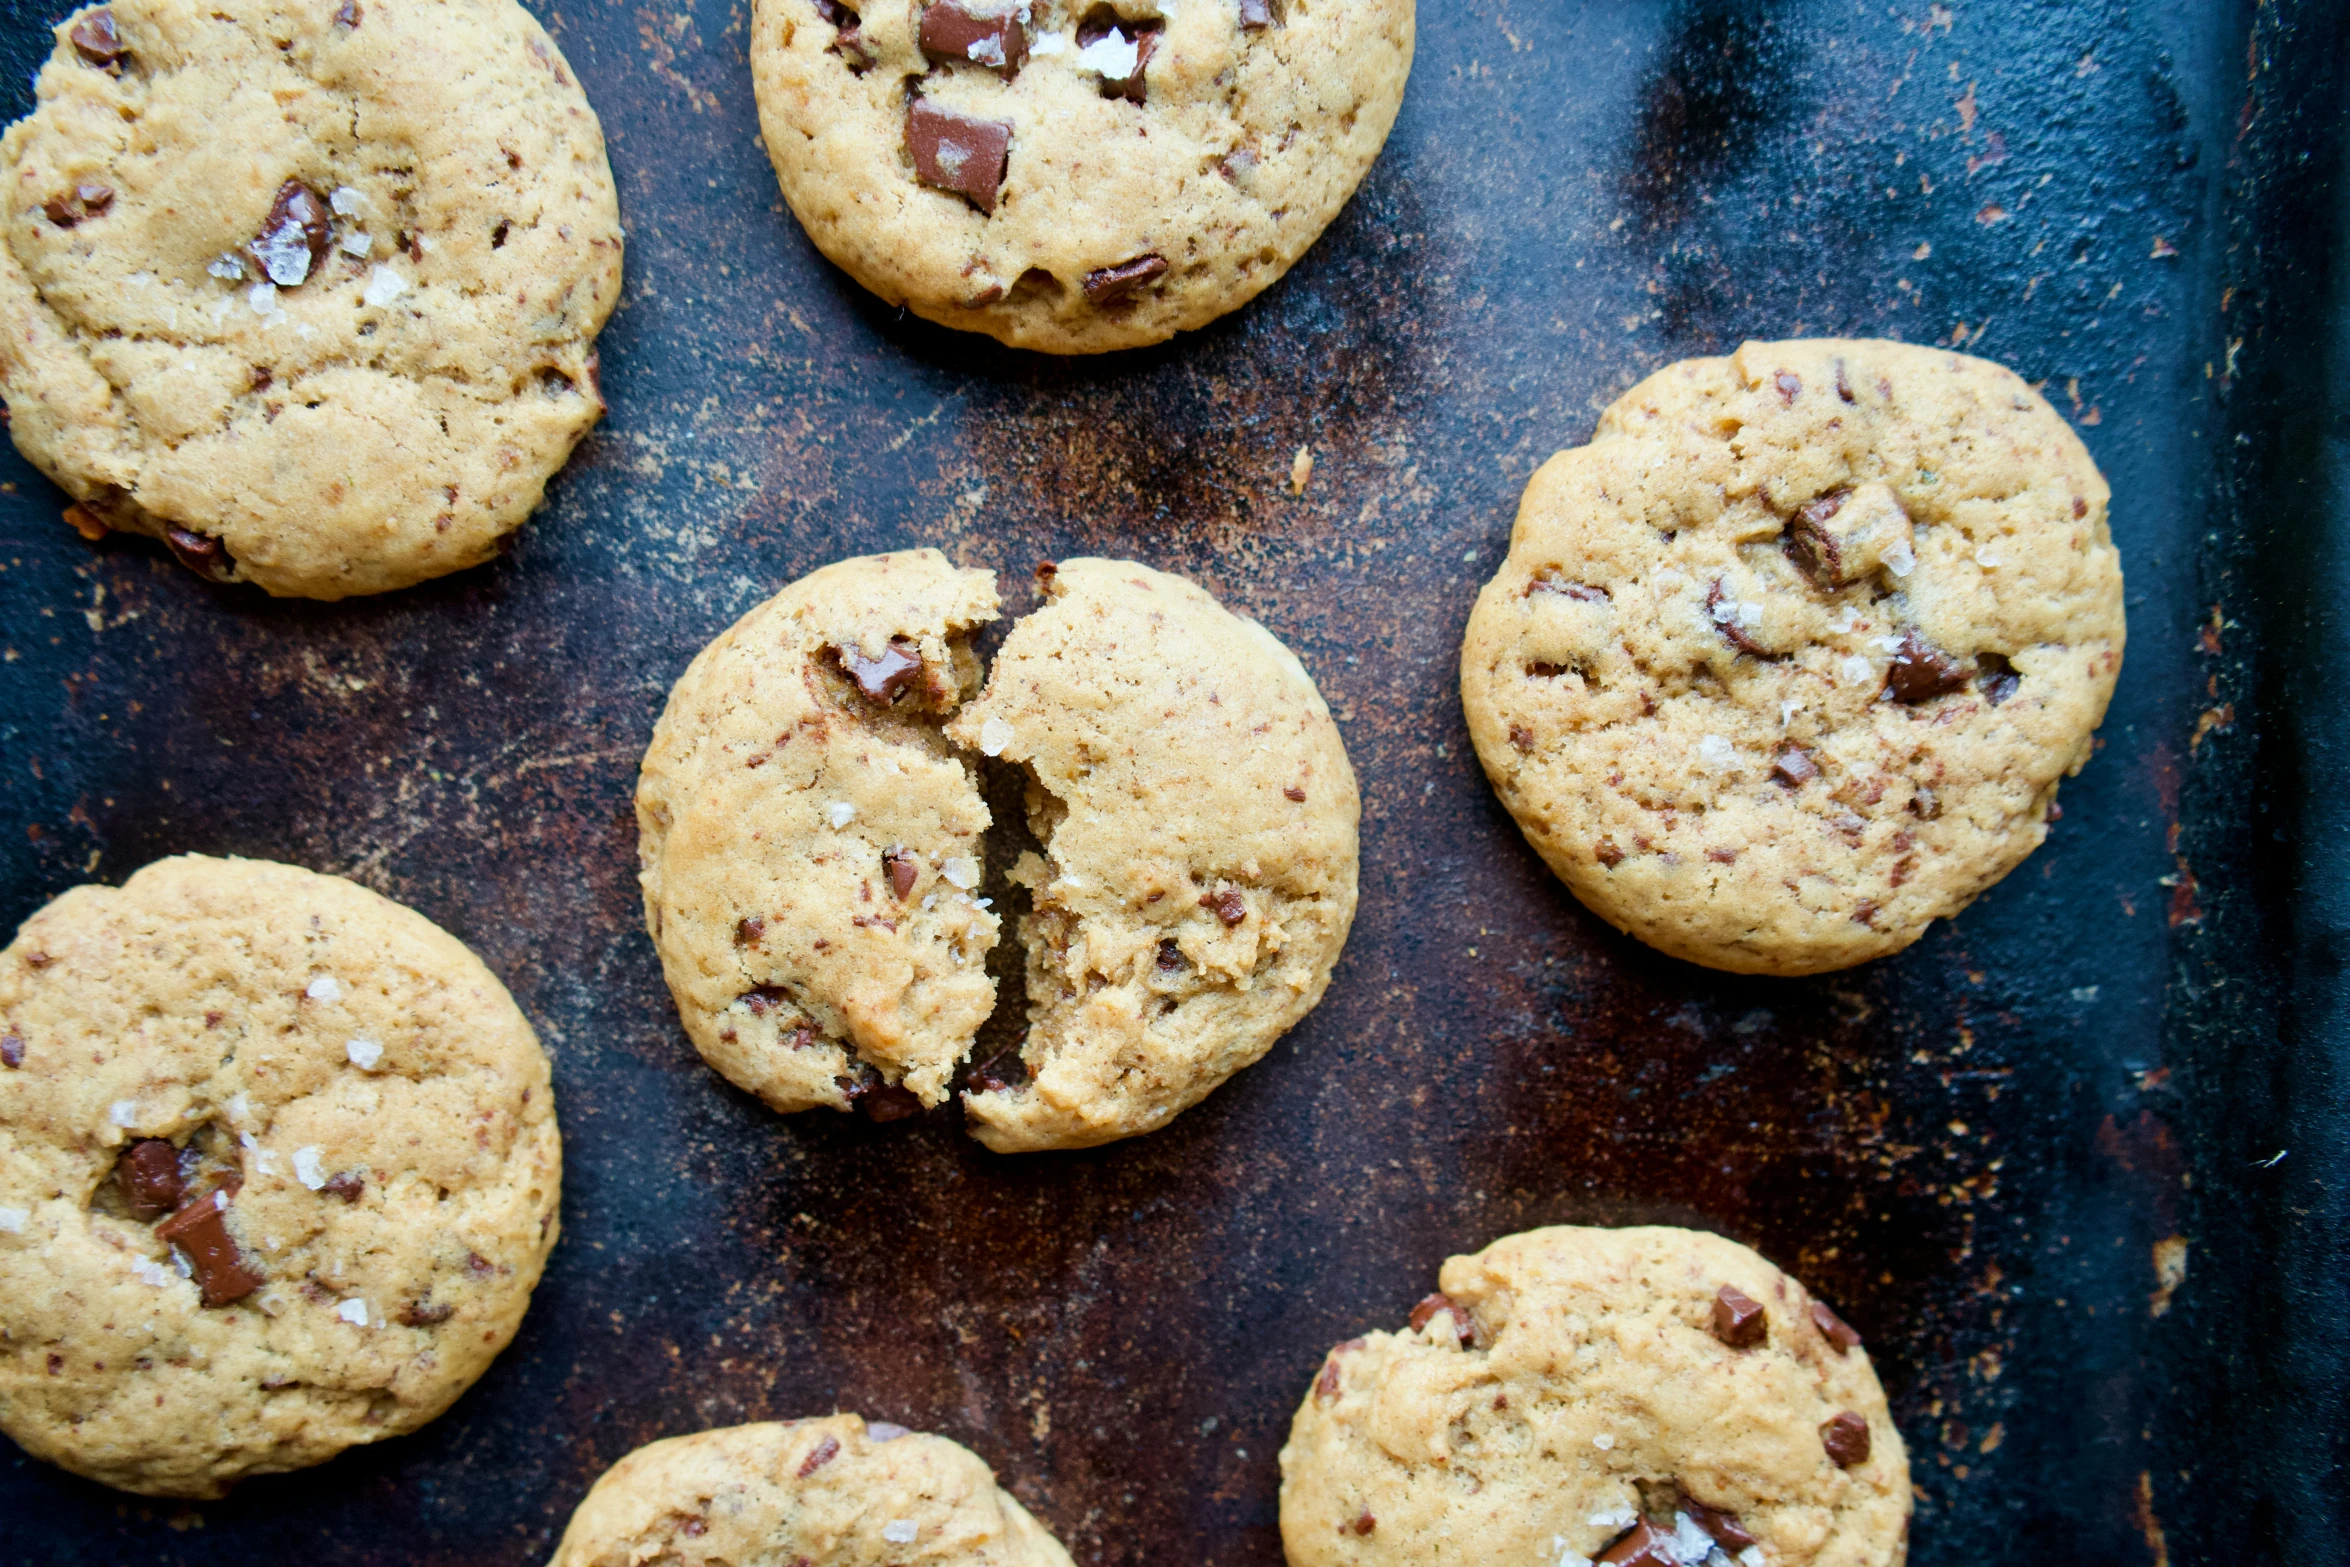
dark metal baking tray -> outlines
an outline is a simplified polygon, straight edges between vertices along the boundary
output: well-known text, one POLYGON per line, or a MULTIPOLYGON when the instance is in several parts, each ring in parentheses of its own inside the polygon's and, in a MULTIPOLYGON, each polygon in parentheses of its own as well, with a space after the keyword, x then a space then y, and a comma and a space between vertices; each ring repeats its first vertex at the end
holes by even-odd
MULTIPOLYGON (((626 299, 602 343, 610 414, 505 560, 414 592, 326 607, 209 588, 137 540, 87 546, 59 521, 61 497, 10 452, 0 462, 0 919, 177 850, 273 856, 357 877, 448 926, 505 975, 554 1056, 568 1152, 563 1239, 516 1345, 448 1415, 418 1434, 194 1508, 121 1497, 0 1448, 0 1559, 33 1563, 535 1563, 595 1474, 639 1442, 710 1425, 850 1407, 967 1441, 1090 1563, 1277 1563, 1275 1452, 1323 1347, 1404 1314, 1445 1255, 1537 1223, 1654 1220, 1719 1228, 1796 1269, 1866 1332, 1914 1455, 1919 1564, 2332 1562, 2345 1556, 2345 955, 2345 608, 2350 606, 2350 191, 2344 188, 2346 9, 2333 3, 1429 4, 1402 122, 1358 197, 1289 278, 1235 317, 1159 350, 1067 363, 1006 352, 887 310, 822 262, 784 211, 755 135, 742 0, 571 3, 542 12, 604 116, 630 234, 626 299), (1190 573, 1296 646, 1338 711, 1365 791, 1363 911, 1327 1002, 1269 1057, 1160 1134, 1074 1157, 992 1158, 947 1113, 901 1125, 768 1113, 705 1070, 680 1035, 639 920, 630 801, 636 761, 669 683, 703 641, 785 580, 838 555, 915 543, 1025 579, 1037 560, 1106 551, 1190 573), (1900 958, 1804 982, 1724 977, 1652 955, 1580 911, 1523 845, 1469 755, 1454 682, 1458 636, 1530 469, 1646 370, 1755 337, 1810 333, 1961 343, 2042 381, 2112 479, 2132 633, 2116 703, 2050 842, 2004 884, 1900 958), (1283 487, 1300 444, 1317 459, 1302 497, 1283 487)), ((22 113, 55 9, 8 5, 4 106, 22 113)))

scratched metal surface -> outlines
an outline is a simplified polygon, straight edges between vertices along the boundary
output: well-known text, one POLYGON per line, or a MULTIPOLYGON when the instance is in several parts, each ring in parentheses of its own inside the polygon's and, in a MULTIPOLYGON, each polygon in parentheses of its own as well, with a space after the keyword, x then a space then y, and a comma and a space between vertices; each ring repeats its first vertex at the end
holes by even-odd
MULTIPOLYGON (((119 1497, 0 1449, 0 1560, 48 1563, 533 1563, 602 1468, 655 1436, 848 1406, 976 1447, 1087 1563, 1277 1563, 1275 1458, 1290 1410, 1329 1343, 1399 1318, 1446 1255, 1536 1223, 1658 1220, 1720 1228, 1801 1272, 1867 1333, 1913 1451, 1918 1563, 2329 1560, 2343 1524, 2341 1095, 2344 809, 2333 800, 2342 649, 2344 320, 2326 258, 2342 239, 2341 18, 2324 5, 1531 4, 1428 6, 1404 117, 1363 191, 1291 277, 1237 317, 1161 350, 1072 364, 1011 355, 886 311, 818 259, 783 210, 755 137, 742 0, 574 0, 543 13, 604 117, 631 235, 625 301, 602 344, 609 414, 508 559, 417 592, 323 608, 210 589, 138 541, 88 547, 58 520, 60 497, 10 452, 0 462, 0 918, 181 849, 272 856, 357 877, 456 931, 507 978, 553 1052, 568 1150, 563 1241, 516 1344, 452 1413, 420 1433, 195 1510, 119 1497), (1335 706, 1365 786, 1363 913, 1326 1003, 1270 1057, 1159 1135, 1075 1157, 991 1158, 946 1114, 886 1128, 821 1113, 781 1121, 704 1070, 676 1028, 634 897, 633 767, 669 683, 703 641, 785 580, 838 555, 914 543, 1007 572, 1078 551, 1128 554, 1193 575, 1297 647, 1335 706), (2045 383, 2114 481, 2131 647, 2102 743, 2046 848, 1973 909, 1898 959, 1808 982, 1731 979, 1667 961, 1606 931, 1545 877, 1468 756, 1453 674, 1459 632, 1530 470, 1640 374, 1679 356, 1808 331, 1965 343, 2045 383), (1317 457, 1301 498, 1282 484, 1301 443, 1317 457)), ((56 12, 10 3, 4 45, 12 116, 56 12)))

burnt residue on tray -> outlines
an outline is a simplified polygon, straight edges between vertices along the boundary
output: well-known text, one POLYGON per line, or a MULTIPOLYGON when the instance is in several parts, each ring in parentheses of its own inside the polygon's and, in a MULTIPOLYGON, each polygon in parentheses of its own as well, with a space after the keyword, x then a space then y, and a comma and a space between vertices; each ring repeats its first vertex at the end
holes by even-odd
MULTIPOLYGON (((600 0, 544 14, 605 120, 630 237, 625 302, 600 344, 609 415, 500 563, 377 601, 288 605, 202 582, 138 539, 86 544, 58 520, 63 499, 16 458, 0 464, 0 700, 8 914, 175 850, 271 855, 354 876, 440 920, 505 976, 554 1054, 567 1157, 563 1239, 515 1346, 450 1413, 418 1433, 192 1511, 116 1497, 19 1456, 0 1462, 0 1538, 43 1563, 241 1562, 291 1549, 405 1566, 538 1562, 593 1476, 639 1442, 719 1423, 852 1408, 971 1444, 1087 1563, 1276 1564, 1276 1456, 1291 1410, 1330 1343, 1403 1320, 1444 1257, 1536 1223, 1673 1222, 1721 1229, 1791 1267, 1863 1333, 1914 1456, 1914 1563, 2316 1560, 2340 1537, 2340 1214, 2339 985, 2321 858, 2335 617, 2321 461, 2341 159, 2343 18, 2316 4, 2182 8, 1827 5, 1423 8, 1416 75, 1388 152, 1319 246, 1251 307, 1169 346, 1103 360, 1053 362, 934 328, 872 299, 822 262, 787 215, 755 136, 739 3, 697 0, 656 17, 600 0), (779 1119, 704 1068, 679 1031, 642 926, 634 878, 633 770, 670 683, 705 640, 788 579, 844 553, 916 544, 999 570, 1018 613, 1038 561, 1108 551, 1191 574, 1298 650, 1333 705, 1365 787, 1363 908, 1326 1003, 1267 1057, 1159 1134, 1073 1156, 990 1157, 946 1110, 884 1126, 821 1112, 779 1119), (1650 370, 1754 336, 1837 333, 1946 344, 2011 362, 2073 420, 2113 482, 2132 636, 2116 704, 2047 844, 1976 907, 1895 960, 1782 983, 1697 971, 1611 933, 1550 879, 1477 773, 1454 692, 1459 634, 1533 468, 1650 370)), ((24 13, 2 35, 19 108, 49 36, 24 13)))

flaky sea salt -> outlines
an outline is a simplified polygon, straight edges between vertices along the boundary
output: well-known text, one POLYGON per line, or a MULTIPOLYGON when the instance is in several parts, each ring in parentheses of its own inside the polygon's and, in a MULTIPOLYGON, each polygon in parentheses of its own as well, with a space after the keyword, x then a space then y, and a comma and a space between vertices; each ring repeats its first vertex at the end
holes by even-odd
POLYGON ((330 197, 330 205, 337 214, 348 217, 357 215, 362 209, 364 198, 359 191, 346 185, 337 187, 330 197))
POLYGON ((213 277, 229 282, 242 282, 246 275, 245 268, 241 260, 233 255, 224 253, 208 264, 206 270, 213 277))
POLYGON ((341 982, 332 975, 322 974, 313 978, 306 987, 304 993, 311 1000, 330 1003, 342 1000, 347 992, 341 982))
POLYGON ((344 1301, 339 1305, 337 1314, 340 1319, 355 1326, 366 1327, 369 1321, 369 1307, 363 1298, 353 1298, 344 1301))
POLYGON ((980 748, 983 754, 992 757, 999 757, 1014 741, 1014 732, 1010 724, 999 718, 991 716, 984 721, 980 730, 980 748))
POLYGON ((133 1261, 132 1272, 142 1282, 157 1288, 167 1287, 173 1275, 160 1265, 146 1258, 133 1261))
POLYGON ((242 1133, 239 1138, 240 1145, 249 1157, 251 1167, 255 1173, 266 1175, 277 1174, 276 1155, 261 1146, 251 1133, 242 1133))
POLYGON ((282 316, 284 312, 278 303, 278 291, 275 285, 268 281, 261 281, 254 284, 246 295, 248 306, 255 314, 265 317, 282 316))
POLYGON ((1686 1511, 1676 1511, 1674 1519, 1674 1546, 1682 1561, 1691 1564, 1705 1563, 1716 1546, 1712 1538, 1686 1511))
POLYGON ((387 266, 378 263, 374 268, 362 293, 363 302, 368 306, 380 308, 391 303, 405 292, 408 285, 398 272, 387 266))
POLYGON ((1845 658, 1838 667, 1838 678, 1842 683, 1850 685, 1866 685, 1875 679, 1875 666, 1864 656, 1855 655, 1845 658))
POLYGON ((1114 81, 1123 81, 1133 76, 1138 62, 1139 52, 1137 43, 1119 31, 1113 30, 1079 50, 1075 62, 1081 69, 1092 70, 1114 81))
POLYGON ((137 1116, 136 1101, 126 1099, 113 1102, 109 1110, 109 1117, 113 1125, 127 1129, 135 1124, 137 1116))
MULTIPOLYGON (((1615 1508, 1596 1512, 1587 1518, 1587 1526, 1595 1528, 1617 1530, 1628 1528, 1639 1519, 1638 1511, 1628 1506, 1620 1505, 1615 1508)), ((1612 1446, 1612 1437, 1598 1444, 1603 1447, 1612 1446)))
POLYGON ((0 1233, 20 1234, 24 1232, 30 1219, 29 1209, 11 1206, 0 1206, 0 1233))
POLYGON ((1911 544, 1905 539, 1897 539, 1882 552, 1882 558, 1887 568, 1895 578, 1905 578, 1913 572, 1916 566, 1916 558, 1911 544))
POLYGON ((321 1161, 322 1149, 316 1145, 306 1145, 294 1151, 293 1165, 296 1176, 303 1186, 313 1191, 321 1189, 326 1181, 321 1161))
POLYGON ((1978 566, 1986 571, 1998 568, 2002 560, 1994 551, 1983 547, 1975 552, 1974 559, 1978 566))
POLYGON ((898 1519, 890 1521, 884 1525, 882 1532, 884 1538, 893 1544, 908 1544, 915 1540, 918 1532, 917 1525, 911 1520, 898 1519))
POLYGON ((1698 745, 1699 758, 1708 768, 1718 771, 1727 769, 1735 765, 1737 757, 1736 748, 1724 737, 1712 733, 1702 737, 1698 745))
POLYGON ((855 817, 856 811, 854 804, 847 802, 832 802, 827 809, 827 816, 831 826, 836 829, 846 828, 855 817))
POLYGON ((354 1037, 346 1042, 346 1056, 349 1061, 363 1070, 373 1071, 380 1062, 383 1054, 383 1047, 379 1042, 363 1037, 354 1037))
POLYGON ((372 254, 373 244, 372 237, 363 231, 353 230, 344 235, 338 243, 338 247, 346 254, 363 258, 372 254))
POLYGON ((972 857, 954 857, 945 861, 942 867, 942 875, 950 884, 960 889, 969 890, 978 885, 980 878, 980 863, 972 857))
POLYGON ((1593 1446, 1602 1451, 1612 1450, 1616 1440, 1613 1434, 1603 1432, 1593 1436, 1593 1446))
POLYGON ((877 1444, 893 1441, 911 1434, 907 1427, 888 1422, 875 1421, 867 1423, 866 1432, 869 1442, 877 1444))
POLYGON ((1034 38, 1030 45, 1030 52, 1032 56, 1040 57, 1057 55, 1066 51, 1067 39, 1059 33, 1044 33, 1034 38))

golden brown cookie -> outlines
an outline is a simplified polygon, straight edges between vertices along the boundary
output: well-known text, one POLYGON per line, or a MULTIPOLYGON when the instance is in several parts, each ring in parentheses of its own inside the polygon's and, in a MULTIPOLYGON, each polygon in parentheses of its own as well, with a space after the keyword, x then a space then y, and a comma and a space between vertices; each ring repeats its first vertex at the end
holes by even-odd
POLYGON ((1911 1499, 1905 1450, 1859 1336, 1829 1308, 1749 1249, 1714 1235, 1663 1227, 1608 1229, 1557 1227, 1506 1237, 1477 1255, 1452 1257, 1404 1331, 1371 1333, 1333 1349, 1301 1403, 1282 1454, 1281 1529, 1290 1567, 1417 1567, 1426 1563, 1520 1562, 1555 1567, 1726 1567, 1895 1567, 1904 1561, 1911 1499))
POLYGON ((0 1428, 32 1454, 121 1489, 163 1496, 217 1497, 243 1475, 292 1470, 413 1429, 445 1410, 513 1336, 555 1237, 561 1159, 546 1057, 507 992, 468 950, 417 914, 341 879, 267 862, 186 856, 146 866, 121 888, 77 887, 35 913, 0 956, 0 1428))
POLYGON ((1884 341, 1748 342, 1732 357, 1683 361, 1643 381, 1604 413, 1590 445, 1555 455, 1528 484, 1506 560, 1478 598, 1461 655, 1463 701, 1478 755, 1514 819, 1575 896, 1610 922, 1672 955, 1730 971, 1806 975, 1899 951, 2011 871, 2044 838, 2060 780, 2081 768, 2114 687, 2124 643, 2121 568, 2106 525, 2108 489, 2078 437, 2040 395, 2004 367, 1958 354, 1884 341))

